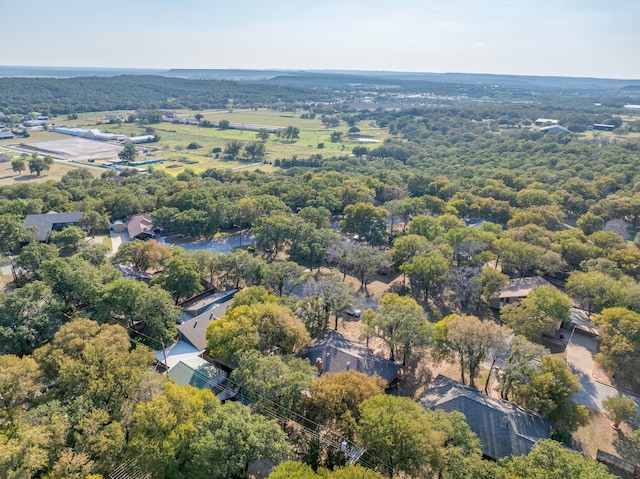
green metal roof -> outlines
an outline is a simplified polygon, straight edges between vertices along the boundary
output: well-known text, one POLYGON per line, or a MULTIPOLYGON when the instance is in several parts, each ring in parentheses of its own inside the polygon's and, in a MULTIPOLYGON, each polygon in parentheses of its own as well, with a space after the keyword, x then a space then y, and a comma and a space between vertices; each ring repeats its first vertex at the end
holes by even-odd
POLYGON ((214 365, 199 357, 194 357, 179 362, 169 370, 168 375, 170 379, 180 385, 190 385, 202 389, 210 389, 220 384, 226 377, 226 373, 214 365))

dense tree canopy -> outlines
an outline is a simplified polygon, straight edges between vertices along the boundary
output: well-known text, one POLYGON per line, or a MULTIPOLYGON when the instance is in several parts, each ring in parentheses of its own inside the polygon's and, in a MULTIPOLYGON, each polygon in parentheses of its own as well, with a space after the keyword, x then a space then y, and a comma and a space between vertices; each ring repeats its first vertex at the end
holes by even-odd
MULTIPOLYGON (((278 463, 293 449, 311 466, 331 467, 344 462, 344 454, 318 437, 340 435, 366 447, 363 463, 378 468, 377 473, 353 467, 313 471, 294 463, 281 466, 273 473, 304 477, 372 477, 395 474, 452 479, 598 475, 600 469, 544 442, 528 456, 495 464, 481 460, 478 442, 460 416, 421 410, 414 402, 378 395, 383 384, 352 371, 318 378, 306 362, 290 358, 313 338, 349 317, 348 330, 362 326, 363 337, 407 364, 405 381, 410 383, 427 351, 459 360, 464 380, 480 377, 480 362, 491 365, 506 355, 498 376, 501 395, 552 418, 559 430, 572 431, 585 420, 584 410, 570 401, 578 382, 562 362, 544 356, 544 350, 492 322, 487 300, 513 276, 546 275, 557 285, 567 279, 567 297, 553 287, 537 288, 520 305, 502 310, 502 318, 519 333, 536 340, 567 316, 570 299, 597 315, 604 336, 598 360, 609 372, 629 376, 637 368, 636 325, 640 306, 637 236, 640 220, 638 141, 634 135, 594 133, 553 136, 528 127, 538 118, 554 116, 577 131, 596 121, 614 121, 627 133, 640 131, 631 111, 623 121, 616 116, 626 93, 617 89, 615 101, 580 94, 568 96, 478 85, 428 85, 441 94, 438 107, 372 111, 351 109, 352 84, 363 84, 347 75, 314 92, 276 86, 176 79, 120 77, 109 79, 0 79, 2 111, 16 111, 18 103, 52 113, 101 107, 142 108, 122 128, 140 131, 163 118, 160 109, 256 107, 277 102, 282 111, 305 99, 299 125, 318 116, 325 150, 273 160, 307 132, 303 126, 286 128, 278 141, 262 134, 259 142, 230 141, 210 154, 266 160, 270 169, 186 168, 175 176, 159 166, 139 175, 133 170, 93 177, 87 169, 70 172, 59 181, 17 182, 0 187, 0 254, 12 252, 18 278, 0 296, 0 413, 0 472, 12 478, 109 476, 116 466, 132 458, 154 477, 244 477, 249 461, 266 457, 278 463), (212 321, 206 335, 212 356, 237 367, 230 381, 245 388, 240 395, 259 407, 251 413, 237 404, 219 404, 212 394, 162 383, 142 342, 155 348, 175 341, 178 310, 172 305, 206 288, 228 287, 244 288, 221 320, 212 321), (246 228, 256 239, 231 253, 187 252, 151 241, 124 243, 112 261, 156 274, 150 284, 123 279, 104 257, 109 246, 80 247, 85 233, 71 226, 51 238, 65 248, 31 242, 34 232, 23 227, 26 214, 83 210, 82 228, 91 235, 104 229, 109 221, 149 212, 157 228, 174 237, 201 238, 246 228), (329 157, 324 153, 335 146, 350 151, 350 135, 369 128, 385 128, 385 142, 329 157), (318 435, 306 438, 294 421, 286 421, 289 444, 279 426, 259 414, 281 412, 284 407, 318 435), (338 84, 350 101, 320 105, 309 99, 330 99, 338 84), (474 104, 474 98, 502 96, 509 102, 474 104), (386 294, 367 298, 373 277, 386 294), (365 306, 360 323, 347 314, 365 306), (51 93, 61 88, 67 93, 61 102, 51 93)), ((36 174, 45 173, 49 161, 35 155, 28 166, 36 174)), ((400 90, 425 92, 424 86, 402 80, 400 90)), ((613 403, 614 423, 625 410, 613 403)), ((195 136, 182 143, 205 144, 195 136)), ((208 126, 201 112, 198 126, 208 126)))
POLYGON ((640 314, 621 307, 603 309, 601 314, 596 316, 595 321, 602 326, 603 338, 599 353, 596 358, 601 365, 612 374, 619 373, 626 375, 634 375, 640 365, 640 314))

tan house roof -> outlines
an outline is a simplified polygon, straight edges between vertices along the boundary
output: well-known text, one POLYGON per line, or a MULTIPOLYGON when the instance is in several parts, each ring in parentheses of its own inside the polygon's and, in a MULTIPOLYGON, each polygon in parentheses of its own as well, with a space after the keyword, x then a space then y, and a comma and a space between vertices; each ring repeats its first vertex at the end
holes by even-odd
POLYGON ((501 299, 510 298, 523 298, 527 296, 533 288, 541 286, 547 286, 551 284, 543 278, 538 276, 528 277, 509 280, 507 286, 502 289, 497 293, 497 297, 501 299))
POLYGON ((140 235, 144 233, 148 235, 153 236, 153 222, 151 218, 150 214, 143 214, 141 215, 135 215, 131 217, 127 224, 127 230, 129 235, 131 239, 133 239, 140 235))

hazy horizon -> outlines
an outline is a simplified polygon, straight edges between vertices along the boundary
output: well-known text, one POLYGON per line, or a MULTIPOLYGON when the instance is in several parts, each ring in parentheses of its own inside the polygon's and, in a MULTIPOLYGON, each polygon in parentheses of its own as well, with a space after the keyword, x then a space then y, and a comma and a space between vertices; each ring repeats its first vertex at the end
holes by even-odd
MULTIPOLYGON (((199 67, 193 68, 171 67, 147 67, 143 68, 135 67, 109 66, 91 66, 91 67, 75 65, 0 65, 0 77, 4 76, 1 69, 27 69, 86 71, 125 72, 153 73, 158 74, 174 70, 213 71, 284 72, 350 73, 365 73, 412 74, 420 75, 424 74, 447 75, 486 75, 514 77, 586 79, 622 81, 640 81, 640 78, 628 78, 560 75, 535 75, 503 73, 457 71, 436 72, 432 71, 409 71, 387 70, 352 70, 283 68, 213 68, 199 67)), ((21 75, 8 75, 12 76, 23 76, 21 75)))
POLYGON ((0 38, 6 46, 15 44, 15 48, 5 48, 0 61, 6 66, 167 70, 171 69, 326 70, 444 73, 464 73, 616 79, 640 79, 640 63, 629 58, 629 52, 640 50, 640 1, 620 0, 612 9, 595 0, 537 0, 475 2, 471 0, 399 0, 392 5, 382 0, 327 0, 323 3, 287 0, 249 0, 221 4, 199 0, 172 2, 165 0, 112 1, 88 6, 80 0, 26 0, 5 4, 0 22, 0 38))

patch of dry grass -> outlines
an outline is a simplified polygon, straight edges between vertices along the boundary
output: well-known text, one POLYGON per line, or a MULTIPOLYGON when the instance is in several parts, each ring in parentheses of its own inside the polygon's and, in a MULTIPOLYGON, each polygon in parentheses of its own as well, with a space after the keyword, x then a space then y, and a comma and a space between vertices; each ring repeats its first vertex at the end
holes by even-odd
MULTIPOLYGON (((73 166, 69 164, 55 163, 51 166, 50 170, 42 172, 40 176, 29 174, 27 164, 27 171, 23 172, 19 175, 14 172, 11 167, 11 162, 0 163, 0 186, 7 185, 29 181, 44 182, 51 180, 58 181, 68 172, 79 167, 73 166)), ((88 169, 94 177, 100 177, 101 171, 92 169, 88 169)))
POLYGON ((590 411, 590 420, 589 424, 580 428, 573 435, 574 447, 590 457, 595 459, 598 449, 635 463, 640 465, 640 446, 633 436, 633 430, 628 424, 622 424, 619 430, 615 430, 612 426, 611 420, 604 414, 596 411, 590 411))

